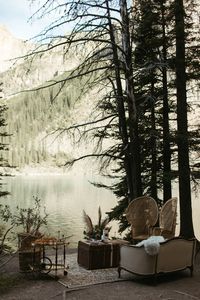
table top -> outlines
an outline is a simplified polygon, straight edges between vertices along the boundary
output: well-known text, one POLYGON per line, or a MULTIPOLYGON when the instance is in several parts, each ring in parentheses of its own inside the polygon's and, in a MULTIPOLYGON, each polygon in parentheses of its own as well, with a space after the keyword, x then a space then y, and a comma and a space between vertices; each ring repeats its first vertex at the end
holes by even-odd
POLYGON ((125 240, 121 239, 115 239, 111 240, 104 241, 98 240, 88 240, 80 241, 80 242, 89 246, 99 246, 103 245, 101 246, 110 245, 114 245, 129 244, 129 242, 125 240))
POLYGON ((44 237, 40 238, 34 241, 33 243, 35 246, 40 245, 52 246, 57 245, 67 245, 70 243, 68 242, 67 242, 64 240, 53 237, 44 237))

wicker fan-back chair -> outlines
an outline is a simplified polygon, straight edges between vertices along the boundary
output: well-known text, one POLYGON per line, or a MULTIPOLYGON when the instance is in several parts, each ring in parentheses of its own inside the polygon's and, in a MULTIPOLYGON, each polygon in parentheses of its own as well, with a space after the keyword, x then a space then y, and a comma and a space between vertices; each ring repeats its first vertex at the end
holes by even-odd
POLYGON ((143 196, 134 199, 130 202, 126 210, 126 216, 127 220, 131 226, 132 234, 132 238, 134 241, 138 241, 146 239, 150 236, 151 230, 151 229, 156 223, 158 219, 158 207, 156 201, 151 197, 147 196, 143 196))
POLYGON ((176 224, 177 208, 177 199, 178 198, 174 197, 170 199, 162 206, 162 207, 159 214, 159 227, 157 228, 155 227, 153 231, 154 234, 157 235, 161 235, 165 237, 166 238, 173 238, 175 235, 176 224))

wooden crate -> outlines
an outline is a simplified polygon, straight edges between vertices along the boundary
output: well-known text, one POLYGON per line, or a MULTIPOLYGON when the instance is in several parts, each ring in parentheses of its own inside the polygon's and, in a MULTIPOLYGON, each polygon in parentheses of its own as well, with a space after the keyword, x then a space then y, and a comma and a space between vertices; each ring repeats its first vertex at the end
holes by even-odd
POLYGON ((78 246, 78 264, 90 270, 95 269, 100 269, 105 268, 116 267, 119 265, 120 255, 120 251, 119 251, 121 242, 120 244, 120 242, 111 243, 113 242, 105 243, 102 242, 96 243, 79 241, 78 246))

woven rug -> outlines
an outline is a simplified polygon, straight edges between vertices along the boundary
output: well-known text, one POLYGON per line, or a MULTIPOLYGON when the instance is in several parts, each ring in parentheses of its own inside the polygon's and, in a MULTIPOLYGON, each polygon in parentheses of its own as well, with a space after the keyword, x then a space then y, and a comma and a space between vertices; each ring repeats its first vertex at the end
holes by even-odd
POLYGON ((134 278, 131 274, 122 270, 121 274, 121 278, 118 278, 118 275, 117 268, 100 269, 94 270, 88 270, 78 265, 77 260, 77 253, 67 255, 68 273, 65 277, 63 274, 59 274, 59 278, 58 282, 65 286, 67 288, 73 288, 71 289, 103 283, 107 283, 119 281, 130 280, 134 278))

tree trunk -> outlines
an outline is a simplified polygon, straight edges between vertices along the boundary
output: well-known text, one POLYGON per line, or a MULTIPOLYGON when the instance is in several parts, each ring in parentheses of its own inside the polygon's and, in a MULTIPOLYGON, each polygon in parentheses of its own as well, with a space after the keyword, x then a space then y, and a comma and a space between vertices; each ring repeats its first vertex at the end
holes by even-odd
MULTIPOLYGON (((158 199, 157 188, 157 157, 156 138, 157 140, 156 133, 156 127, 155 112, 155 108, 154 103, 152 103, 151 112, 151 181, 150 185, 151 195, 156 201, 158 199)), ((151 93, 153 96, 154 92, 154 85, 153 80, 154 76, 152 71, 151 79, 152 77, 151 86, 151 93)))
POLYGON ((176 78, 177 100, 177 123, 178 131, 177 135, 178 153, 179 184, 180 213, 180 235, 186 238, 190 238, 194 236, 193 226, 192 219, 191 196, 190 176, 189 155, 188 134, 187 127, 188 129, 187 118, 187 102, 186 79, 185 50, 185 39, 184 16, 184 7, 183 0, 175 0, 175 17, 176 25, 175 23, 176 41, 176 78))
POLYGON ((113 24, 112 26, 108 0, 106 1, 108 18, 109 30, 110 38, 112 45, 113 57, 113 61, 115 70, 116 86, 117 91, 116 92, 116 97, 118 110, 119 126, 119 132, 122 140, 124 155, 124 165, 126 174, 128 190, 128 200, 129 202, 134 198, 136 197, 136 190, 134 185, 133 184, 132 165, 130 160, 129 145, 129 139, 127 129, 125 110, 124 99, 123 90, 121 81, 120 70, 120 61, 118 57, 117 46, 115 39, 113 24))
MULTIPOLYGON (((168 98, 167 77, 167 72, 166 67, 162 67, 162 74, 163 96, 163 199, 164 203, 169 199, 172 197, 171 173, 171 156, 170 141, 169 120, 169 109, 168 98)), ((167 47, 166 43, 165 22, 165 9, 162 1, 161 1, 162 23, 162 35, 163 43, 162 56, 163 63, 166 63, 167 59, 167 47)))
POLYGON ((129 151, 132 173, 133 199, 141 195, 142 191, 141 182, 140 149, 139 138, 137 132, 137 123, 138 121, 137 116, 137 112, 134 94, 133 72, 132 63, 132 50, 130 36, 130 30, 129 17, 127 9, 127 4, 126 0, 120 0, 120 11, 122 22, 122 47, 124 51, 123 58, 125 73, 126 94, 128 107, 128 117, 129 115, 128 123, 128 127, 129 131, 128 132, 130 140, 129 147, 129 151))

